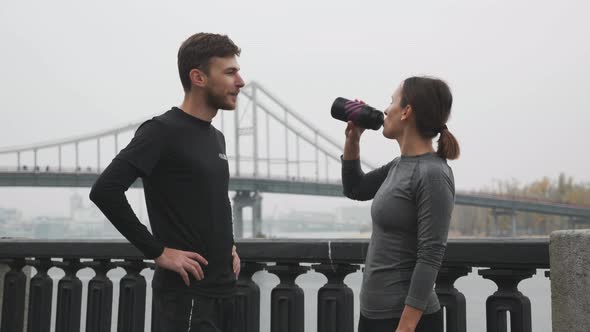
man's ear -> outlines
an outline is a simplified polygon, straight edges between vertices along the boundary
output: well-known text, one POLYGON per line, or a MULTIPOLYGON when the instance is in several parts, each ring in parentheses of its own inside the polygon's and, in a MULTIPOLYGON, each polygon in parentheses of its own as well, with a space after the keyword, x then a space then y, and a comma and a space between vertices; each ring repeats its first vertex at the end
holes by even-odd
POLYGON ((191 84, 194 85, 198 87, 203 87, 206 85, 207 81, 207 75, 202 71, 198 69, 192 69, 189 73, 190 81, 191 79, 191 84))

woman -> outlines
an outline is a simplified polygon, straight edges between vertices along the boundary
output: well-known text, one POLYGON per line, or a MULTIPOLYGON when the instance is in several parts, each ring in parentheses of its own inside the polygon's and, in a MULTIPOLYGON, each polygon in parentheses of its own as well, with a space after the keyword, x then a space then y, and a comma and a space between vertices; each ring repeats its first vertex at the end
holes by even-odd
POLYGON ((385 112, 383 134, 386 138, 397 140, 402 155, 380 168, 364 174, 360 167, 359 139, 364 130, 349 122, 345 132, 346 142, 342 159, 342 178, 345 196, 355 200, 373 200, 371 211, 373 230, 366 259, 360 298, 361 313, 358 332, 367 332, 443 331, 443 318, 439 302, 433 287, 444 255, 455 194, 453 173, 445 160, 458 158, 459 152, 458 142, 445 126, 451 111, 452 95, 446 83, 438 79, 423 77, 411 77, 402 82, 395 91, 390 104, 385 112), (437 151, 433 147, 433 139, 439 135, 437 151))

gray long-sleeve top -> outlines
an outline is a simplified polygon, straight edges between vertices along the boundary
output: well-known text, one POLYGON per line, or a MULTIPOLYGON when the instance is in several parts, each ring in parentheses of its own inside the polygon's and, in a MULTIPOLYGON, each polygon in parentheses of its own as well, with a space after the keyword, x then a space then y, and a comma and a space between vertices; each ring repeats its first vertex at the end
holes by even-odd
POLYGON ((451 215, 454 205, 455 191, 453 173, 446 161, 433 152, 418 156, 401 156, 382 167, 365 174, 361 169, 360 160, 342 160, 342 179, 345 195, 349 198, 362 201, 373 199, 371 213, 373 229, 366 259, 360 298, 360 306, 362 315, 371 319, 387 319, 401 316, 405 305, 417 308, 427 314, 436 312, 441 308, 433 286, 445 253, 451 215))

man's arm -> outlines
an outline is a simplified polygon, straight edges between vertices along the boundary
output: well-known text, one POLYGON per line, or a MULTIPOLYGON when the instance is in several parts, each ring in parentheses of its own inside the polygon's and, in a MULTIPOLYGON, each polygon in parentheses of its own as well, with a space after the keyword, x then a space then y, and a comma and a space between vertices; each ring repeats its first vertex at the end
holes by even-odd
POLYGON ((167 248, 157 241, 154 237, 139 220, 128 203, 125 193, 131 185, 140 175, 140 171, 127 162, 116 158, 103 172, 91 189, 90 198, 99 208, 120 233, 144 254, 146 258, 155 260, 157 265, 179 273, 188 287, 189 281, 188 272, 198 280, 204 279, 204 274, 199 263, 207 265, 208 263, 202 256, 197 253, 167 248))
POLYGON ((105 169, 93 186, 90 193, 90 198, 119 232, 144 254, 146 258, 153 259, 160 256, 164 250, 164 246, 156 240, 153 236, 139 220, 133 211, 127 200, 125 193, 140 175, 139 171, 134 167, 125 161, 118 159, 114 159, 112 163, 105 169))

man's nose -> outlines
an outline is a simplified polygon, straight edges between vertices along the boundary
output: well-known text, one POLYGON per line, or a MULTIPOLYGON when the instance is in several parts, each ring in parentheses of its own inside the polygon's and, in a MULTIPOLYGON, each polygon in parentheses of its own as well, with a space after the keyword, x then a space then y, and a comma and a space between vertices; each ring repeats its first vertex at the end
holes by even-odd
POLYGON ((242 77, 238 74, 237 76, 238 80, 237 79, 236 85, 240 87, 240 88, 244 86, 245 84, 245 83, 242 77))

